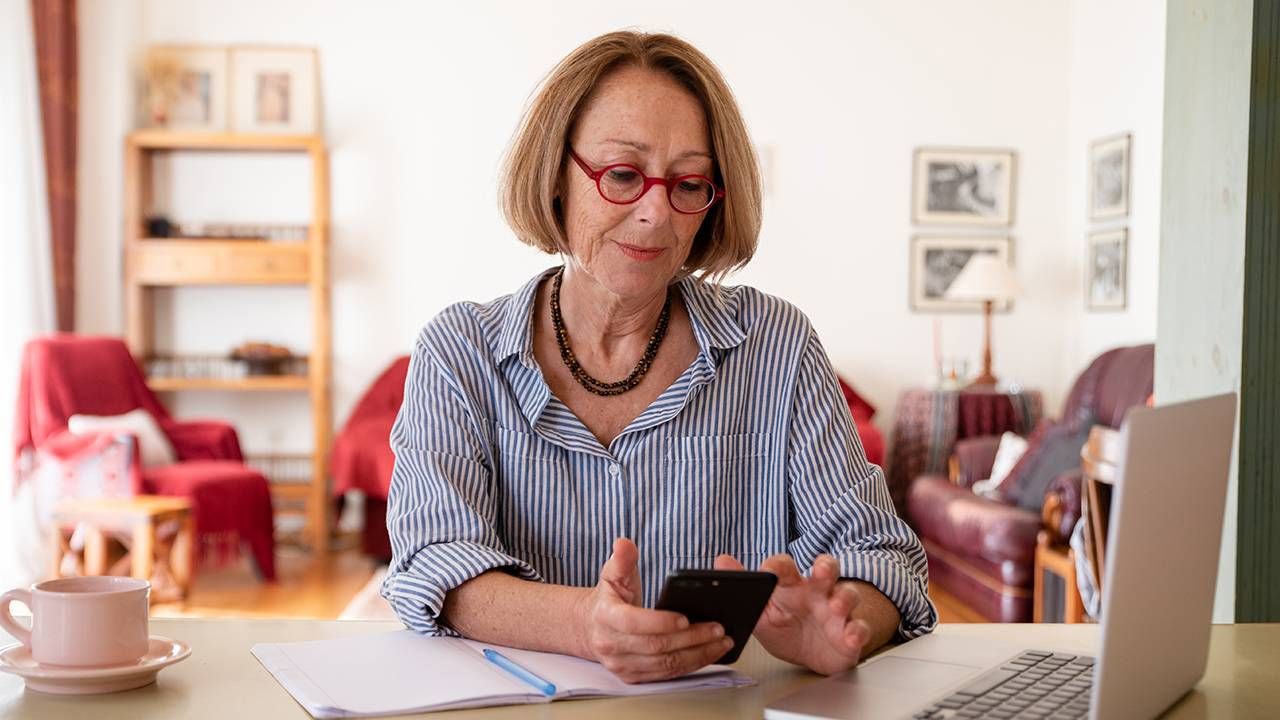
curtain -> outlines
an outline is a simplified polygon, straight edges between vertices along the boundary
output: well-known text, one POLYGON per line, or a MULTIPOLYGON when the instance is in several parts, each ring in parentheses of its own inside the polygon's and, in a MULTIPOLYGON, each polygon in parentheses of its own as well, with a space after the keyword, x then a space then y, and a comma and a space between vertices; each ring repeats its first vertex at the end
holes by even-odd
POLYGON ((32 22, 40 102, 43 143, 45 155, 57 329, 69 332, 75 330, 75 261, 77 117, 78 102, 76 0, 31 0, 32 22))
POLYGON ((13 493, 13 423, 22 344, 33 335, 53 330, 55 321, 50 226, 32 21, 28 0, 0 0, 0 444, 4 447, 0 470, 0 588, 6 589, 38 579, 48 568, 48 549, 34 522, 34 505, 29 495, 13 493))

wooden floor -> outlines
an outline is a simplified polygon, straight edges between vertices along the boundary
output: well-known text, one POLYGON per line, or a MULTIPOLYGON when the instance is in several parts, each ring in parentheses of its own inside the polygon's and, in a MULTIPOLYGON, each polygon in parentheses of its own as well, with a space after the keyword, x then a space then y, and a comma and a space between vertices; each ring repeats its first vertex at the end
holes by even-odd
POLYGON ((270 583, 259 580, 247 559, 242 558, 232 566, 215 569, 202 569, 195 577, 191 593, 185 603, 156 604, 151 610, 155 617, 191 616, 214 617, 224 616, 335 619, 371 577, 375 569, 374 562, 354 548, 332 553, 326 562, 316 562, 302 549, 285 546, 276 548, 277 582, 270 583))
POLYGON ((943 623, 985 623, 990 621, 981 616, 978 612, 954 596, 937 586, 931 585, 929 589, 929 594, 934 603, 939 615, 939 621, 943 623))

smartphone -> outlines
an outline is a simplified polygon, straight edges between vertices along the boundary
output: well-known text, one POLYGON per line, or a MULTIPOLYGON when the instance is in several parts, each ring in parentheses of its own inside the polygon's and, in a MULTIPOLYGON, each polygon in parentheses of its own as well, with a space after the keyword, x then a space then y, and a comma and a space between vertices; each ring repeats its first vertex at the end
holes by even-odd
POLYGON ((717 660, 715 664, 730 664, 736 661, 750 638, 755 626, 766 606, 777 581, 777 576, 767 572, 748 571, 680 569, 671 573, 667 578, 656 605, 656 609, 682 613, 691 623, 716 622, 724 627, 726 636, 732 638, 734 644, 726 654, 717 660))

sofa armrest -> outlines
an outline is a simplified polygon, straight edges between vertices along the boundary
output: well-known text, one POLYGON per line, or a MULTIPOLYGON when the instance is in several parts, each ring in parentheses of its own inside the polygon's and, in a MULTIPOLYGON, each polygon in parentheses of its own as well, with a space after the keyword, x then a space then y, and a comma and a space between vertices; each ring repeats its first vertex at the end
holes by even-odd
POLYGON ((974 495, 971 491, 959 487, 936 475, 923 475, 913 484, 908 500, 908 514, 919 535, 963 556, 976 556, 995 564, 1008 561, 1027 564, 1033 560, 1037 534, 1041 528, 1041 520, 1037 514, 1017 507, 974 495))
POLYGON ((1065 546, 1081 514, 1082 471, 1078 468, 1065 471, 1054 478, 1045 493, 1041 516, 1043 526, 1047 533, 1052 544, 1065 546))
POLYGON ((173 445, 179 461, 202 460, 228 460, 243 462, 243 457, 237 434, 233 426, 225 422, 214 420, 204 420, 182 421, 171 420, 166 422, 163 428, 173 445))
POLYGON ((960 440, 954 446, 952 467, 953 471, 952 482, 962 487, 968 488, 975 482, 990 477, 1000 440, 1000 436, 983 436, 960 440))

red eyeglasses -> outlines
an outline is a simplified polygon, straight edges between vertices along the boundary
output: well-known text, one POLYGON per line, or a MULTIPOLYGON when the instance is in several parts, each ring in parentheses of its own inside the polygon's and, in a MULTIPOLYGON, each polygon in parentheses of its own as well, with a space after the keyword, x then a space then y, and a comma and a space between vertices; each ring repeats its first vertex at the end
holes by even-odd
POLYGON ((569 154, 586 175, 594 181, 601 197, 612 203, 622 205, 635 203, 655 185, 661 185, 666 188, 670 205, 678 212, 685 214, 697 214, 707 210, 718 200, 724 197, 724 190, 718 188, 709 177, 696 174, 680 175, 669 179, 648 176, 635 166, 623 163, 611 164, 595 171, 570 147, 569 154))

